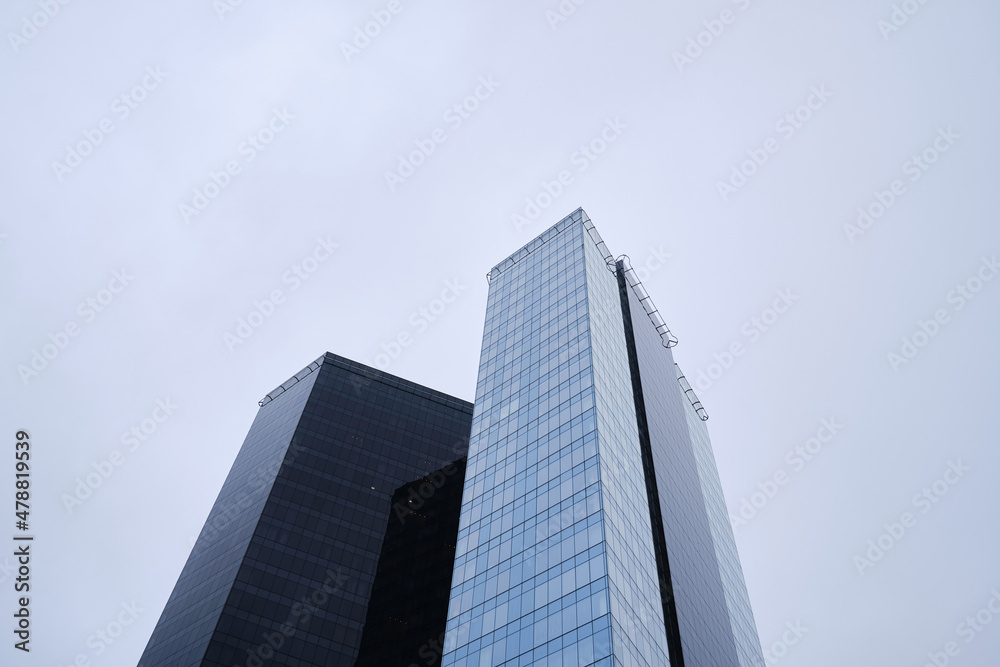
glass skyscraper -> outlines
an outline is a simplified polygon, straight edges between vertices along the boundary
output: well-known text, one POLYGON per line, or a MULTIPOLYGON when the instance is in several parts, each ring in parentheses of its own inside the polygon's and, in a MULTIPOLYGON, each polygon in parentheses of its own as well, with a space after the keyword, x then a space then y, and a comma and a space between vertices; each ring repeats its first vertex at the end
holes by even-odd
POLYGON ((670 348, 675 341, 625 260, 614 260, 587 216, 580 208, 493 268, 489 275, 489 293, 449 609, 444 666, 464 667, 546 665, 760 667, 764 664, 704 420, 708 417, 674 362, 670 348))
MULTIPOLYGON (((376 640, 443 630, 466 451, 473 405, 327 352, 259 402, 260 409, 140 660, 141 667, 216 666, 220 667, 274 665, 351 667, 364 656, 359 655, 369 602, 374 599, 379 613, 368 634, 376 640), (396 549, 411 547, 416 539, 422 549, 421 567, 410 570, 413 591, 426 592, 421 605, 404 606, 405 599, 371 593, 392 589, 392 567, 376 575, 386 540, 396 549), (416 480, 414 503, 400 488, 416 480)), ((423 662, 417 645, 405 663, 423 662)))
POLYGON ((578 209, 490 270, 488 301, 474 405, 328 353, 267 395, 140 661, 140 667, 168 666, 499 667, 763 667, 764 662, 705 422, 708 415, 673 359, 674 338, 624 256, 614 259, 583 209, 578 209))

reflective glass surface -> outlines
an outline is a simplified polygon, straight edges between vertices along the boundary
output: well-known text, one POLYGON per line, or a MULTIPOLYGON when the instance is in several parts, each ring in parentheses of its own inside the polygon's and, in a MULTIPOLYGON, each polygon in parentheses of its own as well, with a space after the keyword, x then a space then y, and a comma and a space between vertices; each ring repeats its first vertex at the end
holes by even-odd
POLYGON ((178 665, 199 665, 227 599, 249 543, 254 534, 277 472, 282 464, 317 375, 312 371, 297 374, 303 378, 279 397, 260 408, 241 449, 170 596, 139 663, 143 667, 178 665))
POLYGON ((363 633, 356 667, 406 667, 415 664, 425 667, 436 667, 440 665, 465 472, 466 460, 462 458, 422 478, 403 485, 392 496, 392 511, 388 520, 363 633))
MULTIPOLYGON (((352 666, 356 660, 384 537, 392 514, 392 495, 405 483, 418 479, 466 454, 472 410, 471 404, 328 353, 314 364, 317 369, 264 402, 225 485, 147 647, 140 665, 206 665, 232 667, 236 665, 352 666), (214 517, 230 515, 248 493, 252 500, 232 518, 217 525, 214 517)), ((447 581, 452 563, 441 561, 442 581, 447 581)), ((445 601, 441 595, 439 624, 443 624, 445 601)))
POLYGON ((583 226, 584 213, 578 210, 492 270, 450 604, 444 665, 466 667, 492 665, 666 665, 666 642, 656 582, 656 569, 644 487, 629 482, 633 475, 643 476, 616 279, 583 226))
POLYGON ((706 426, 681 390, 671 349, 666 348, 632 289, 626 288, 641 386, 642 406, 647 423, 670 574, 672 597, 680 633, 684 664, 688 667, 763 667, 764 662, 706 426))

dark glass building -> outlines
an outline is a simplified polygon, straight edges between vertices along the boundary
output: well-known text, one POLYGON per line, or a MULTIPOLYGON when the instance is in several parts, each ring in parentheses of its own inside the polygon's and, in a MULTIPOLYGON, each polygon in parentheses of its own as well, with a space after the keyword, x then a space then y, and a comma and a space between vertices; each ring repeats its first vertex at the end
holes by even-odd
MULTIPOLYGON (((437 639, 443 631, 464 467, 467 448, 473 405, 327 352, 259 402, 261 407, 140 660, 141 667, 244 666, 272 665, 350 667, 357 661, 371 601, 382 614, 371 631, 373 638, 395 632, 410 641, 437 639), (388 563, 406 560, 400 549, 422 550, 420 563, 411 563, 413 591, 430 590, 419 610, 385 594, 397 584, 378 585, 378 576, 396 577, 388 563), (423 506, 403 512, 397 505, 414 479, 423 506), (438 480, 431 471, 439 471, 445 480, 427 498, 420 495, 422 482, 438 480), (382 573, 377 573, 384 544, 389 544, 382 573)), ((405 665, 421 661, 419 642, 405 665)))
POLYGON ((764 663, 706 427, 707 415, 675 363, 670 349, 676 342, 624 258, 614 259, 586 214, 579 208, 492 269, 447 625, 445 667, 553 665, 616 667, 763 667, 764 663))
POLYGON ((674 339, 624 256, 614 259, 583 209, 576 210, 492 269, 474 405, 328 353, 266 397, 141 659, 140 666, 259 667, 263 665, 389 667, 664 667, 763 667, 764 662, 705 422, 708 416, 673 359, 674 339))
POLYGON ((357 667, 407 667, 411 665, 438 667, 443 652, 444 632, 464 481, 466 462, 465 457, 425 477, 403 485, 392 497, 392 512, 388 521, 363 634, 357 667))

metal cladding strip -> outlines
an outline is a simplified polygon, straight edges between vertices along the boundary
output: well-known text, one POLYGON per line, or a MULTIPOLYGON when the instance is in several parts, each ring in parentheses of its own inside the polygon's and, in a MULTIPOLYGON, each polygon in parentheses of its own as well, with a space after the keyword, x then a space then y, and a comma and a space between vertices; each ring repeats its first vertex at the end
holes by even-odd
MULTIPOLYGON (((622 262, 623 270, 627 282, 636 295, 666 348, 673 348, 679 341, 672 333, 655 306, 632 267, 628 255, 622 255, 615 260, 590 218, 582 209, 578 208, 496 266, 487 275, 488 282, 508 268, 512 266, 562 231, 575 221, 581 221, 584 228, 604 258, 609 271, 616 273, 618 269, 618 262, 622 262)), ((675 363, 681 387, 700 419, 705 422, 708 418, 708 414, 677 364, 675 363)))
POLYGON ((628 255, 622 255, 617 259, 624 267, 624 274, 629 285, 633 290, 657 331, 661 337, 664 347, 671 348, 678 344, 678 340, 671 332, 646 291, 631 265, 628 255))
POLYGON ((581 218, 589 222, 581 207, 577 209, 538 236, 494 267, 487 275, 488 283, 504 271, 523 259, 563 231, 575 222, 579 222, 581 218))
POLYGON ((709 419, 707 412, 696 395, 693 389, 689 383, 676 362, 675 365, 678 375, 678 379, 685 394, 688 398, 699 417, 703 422, 709 419))
POLYGON ((313 362, 306 367, 287 381, 258 401, 258 405, 262 407, 289 389, 317 369, 322 365, 323 357, 313 362))
POLYGON ((612 273, 616 272, 615 260, 603 240, 596 228, 593 224, 589 217, 584 214, 583 221, 583 225, 601 253, 605 260, 607 267, 612 273))
MULTIPOLYGON (((650 320, 659 334, 664 347, 671 348, 678 344, 678 339, 672 334, 647 293, 631 266, 630 261, 627 255, 621 255, 617 261, 613 258, 602 238, 589 218, 584 214, 583 225, 604 256, 608 267, 613 273, 617 272, 618 262, 621 262, 626 280, 638 298, 650 320), (634 280, 628 278, 630 274, 634 280)), ((681 370, 675 361, 679 382, 683 391, 697 414, 702 421, 708 421, 708 414, 681 370)))

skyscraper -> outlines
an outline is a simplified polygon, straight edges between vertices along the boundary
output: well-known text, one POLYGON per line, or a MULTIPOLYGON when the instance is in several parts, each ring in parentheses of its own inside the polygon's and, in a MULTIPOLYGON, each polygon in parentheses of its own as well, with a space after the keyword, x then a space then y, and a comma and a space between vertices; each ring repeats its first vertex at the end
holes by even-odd
POLYGON ((492 269, 475 406, 329 353, 267 395, 141 659, 140 666, 214 666, 461 667, 584 666, 763 667, 764 662, 705 423, 707 414, 673 359, 674 338, 624 256, 614 259, 586 214, 579 208, 492 269))
POLYGON ((444 666, 531 665, 762 667, 763 660, 704 420, 708 417, 674 362, 670 348, 676 342, 623 257, 615 261, 586 214, 579 208, 492 269, 450 602, 444 666))
MULTIPOLYGON (((398 630, 406 637, 426 631, 443 632, 462 475, 472 411, 471 404, 329 353, 325 354, 261 400, 260 409, 139 662, 144 667, 303 665, 350 667, 358 661, 363 629, 373 591, 392 587, 378 584, 377 569, 386 535, 396 550, 412 545, 418 524, 429 530, 416 590, 437 589, 419 608, 402 604, 406 599, 375 595, 382 622, 391 614, 399 628, 376 622, 369 633, 377 639, 398 630), (416 479, 419 507, 399 492, 416 479), (421 485, 430 473, 430 488, 421 485)), ((394 576, 390 566, 380 577, 394 576)))

